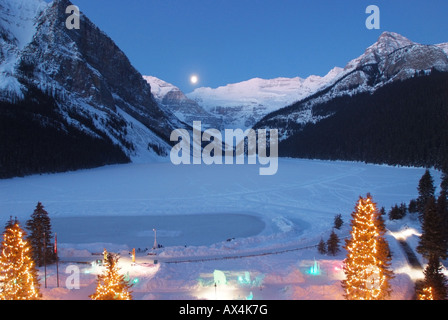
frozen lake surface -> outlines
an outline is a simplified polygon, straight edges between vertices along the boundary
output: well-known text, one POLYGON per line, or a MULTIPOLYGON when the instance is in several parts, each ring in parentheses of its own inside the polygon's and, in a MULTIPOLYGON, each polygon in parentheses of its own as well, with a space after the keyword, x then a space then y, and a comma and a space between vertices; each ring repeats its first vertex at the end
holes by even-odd
POLYGON ((263 221, 255 216, 240 214, 199 214, 197 215, 138 216, 118 217, 95 216, 91 217, 71 217, 53 218, 52 223, 53 231, 58 233, 58 241, 65 243, 79 244, 88 243, 100 243, 125 244, 131 248, 152 249, 156 235, 157 244, 165 246, 188 246, 193 245, 198 246, 209 245, 229 239, 256 236, 264 229, 265 225, 263 221))
MULTIPOLYGON (((17 216, 22 226, 29 219, 39 200, 50 215, 54 232, 58 233, 58 251, 64 263, 60 267, 63 284, 68 274, 63 270, 73 261, 93 262, 103 249, 121 254, 120 265, 122 272, 139 281, 133 288, 134 298, 139 300, 168 299, 243 299, 251 295, 255 299, 343 299, 341 281, 344 276, 341 268, 346 254, 343 249, 337 256, 320 255, 315 248, 320 239, 327 240, 332 230, 335 214, 341 214, 345 224, 337 233, 341 240, 349 235, 351 215, 360 196, 370 193, 379 208, 383 206, 388 210, 394 205, 417 198, 417 184, 426 169, 396 167, 350 162, 279 159, 279 170, 275 176, 260 176, 258 165, 175 166, 168 162, 118 165, 58 174, 37 175, 23 178, 0 180, 0 225, 4 225, 10 216, 17 216), (132 265, 128 250, 132 248, 152 248, 154 241, 154 227, 157 231, 157 241, 165 248, 157 250, 158 264, 152 264, 153 260, 143 252, 137 257, 138 266, 132 265), (217 291, 213 284, 214 270, 225 272, 228 283, 217 291), (315 266, 317 260, 322 271, 318 276, 309 274, 310 267, 315 266), (247 276, 256 281, 243 285, 240 280, 247 276)), ((49 287, 44 290, 44 299, 88 299, 95 289, 97 276, 102 270, 83 263, 79 291, 56 286, 56 272, 54 264, 47 269, 49 287)), ((393 299, 412 299, 414 292, 414 279, 421 278, 424 273, 411 270, 403 253, 392 233, 388 233, 387 238, 393 254, 392 266, 396 275, 393 284, 393 299)), ((408 215, 404 221, 385 221, 388 229, 400 233, 401 229, 414 234, 407 239, 414 250, 418 240, 419 225, 416 216, 408 215)), ((440 172, 431 169, 439 193, 440 172)))
MULTIPOLYGON (((379 207, 384 206, 388 211, 392 205, 416 198, 418 181, 424 172, 423 168, 405 168, 348 162, 317 161, 294 159, 279 159, 279 170, 275 176, 259 176, 259 165, 218 165, 176 166, 170 163, 127 164, 56 174, 35 175, 29 177, 0 180, 0 224, 4 225, 10 216, 17 216, 22 225, 29 219, 39 200, 48 212, 61 243, 115 243, 145 248, 154 244, 154 228, 158 230, 158 242, 165 246, 204 245, 225 241, 230 238, 257 238, 258 243, 284 242, 284 234, 293 239, 300 237, 320 239, 322 233, 331 229, 334 216, 340 213, 345 221, 349 221, 351 213, 359 197, 371 193, 379 207)), ((437 186, 440 176, 438 172, 432 171, 437 186)))

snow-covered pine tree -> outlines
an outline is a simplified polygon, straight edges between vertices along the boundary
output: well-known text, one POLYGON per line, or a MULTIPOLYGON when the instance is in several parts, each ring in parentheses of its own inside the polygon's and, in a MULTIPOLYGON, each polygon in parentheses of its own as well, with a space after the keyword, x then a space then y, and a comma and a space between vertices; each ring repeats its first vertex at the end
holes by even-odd
POLYGON ((29 231, 28 239, 30 242, 33 249, 33 257, 38 266, 42 266, 44 263, 44 259, 46 259, 46 263, 50 263, 54 262, 56 258, 52 246, 52 234, 51 221, 47 211, 44 208, 41 202, 38 202, 37 206, 32 214, 30 219, 26 222, 26 227, 29 231))
POLYGON ((11 219, 7 224, 3 236, 3 240, 1 244, 0 267, 0 300, 35 300, 39 299, 39 290, 38 273, 31 254, 31 247, 29 243, 25 238, 25 232, 20 226, 18 221, 11 219))
POLYGON ((119 273, 119 269, 117 264, 119 259, 118 256, 112 253, 107 253, 105 261, 105 270, 103 274, 98 276, 96 291, 93 295, 89 296, 93 300, 132 300, 131 290, 130 292, 131 285, 126 281, 125 282, 124 276, 119 273))
POLYGON ((351 228, 351 236, 346 242, 345 248, 347 251, 347 256, 344 262, 344 271, 347 278, 341 282, 345 292, 345 298, 349 300, 380 300, 388 297, 391 291, 390 280, 393 276, 393 272, 390 269, 390 261, 389 252, 387 252, 386 240, 378 218, 380 214, 370 195, 359 200, 352 215, 351 228))

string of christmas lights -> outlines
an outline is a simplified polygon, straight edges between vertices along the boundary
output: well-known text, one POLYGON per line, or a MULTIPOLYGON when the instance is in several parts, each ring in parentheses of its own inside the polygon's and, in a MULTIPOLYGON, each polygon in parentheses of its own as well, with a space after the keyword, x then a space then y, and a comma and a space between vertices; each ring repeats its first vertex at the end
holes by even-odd
POLYGON ((105 260, 106 266, 103 274, 98 276, 96 292, 90 296, 92 300, 132 300, 132 296, 129 290, 131 286, 124 280, 124 276, 120 275, 118 265, 117 267, 118 257, 111 253, 107 253, 105 260))
POLYGON ((353 300, 377 300, 386 298, 390 293, 389 279, 391 278, 392 272, 388 270, 388 262, 384 253, 384 245, 385 241, 382 237, 382 233, 379 227, 378 217, 379 213, 370 196, 366 198, 360 198, 352 214, 351 231, 351 237, 346 243, 347 257, 344 262, 344 271, 346 275, 346 279, 342 283, 345 293, 346 299, 353 300))
POLYGON ((434 300, 433 292, 433 288, 431 287, 425 287, 419 295, 419 300, 434 300))
POLYGON ((24 238, 25 234, 19 225, 17 221, 11 223, 5 229, 1 245, 0 268, 0 300, 34 300, 39 299, 39 286, 37 272, 31 253, 31 246, 24 238))

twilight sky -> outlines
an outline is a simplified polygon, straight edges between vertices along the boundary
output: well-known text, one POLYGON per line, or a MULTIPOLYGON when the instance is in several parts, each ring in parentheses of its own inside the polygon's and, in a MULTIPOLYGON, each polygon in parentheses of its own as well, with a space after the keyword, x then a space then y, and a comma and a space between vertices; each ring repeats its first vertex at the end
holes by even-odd
POLYGON ((382 32, 391 31, 399 33, 413 41, 425 44, 448 42, 448 0, 442 0, 293 0, 72 0, 95 24, 113 39, 129 58, 132 64, 144 75, 151 75, 176 85, 187 94, 199 86, 216 87, 257 77, 268 79, 279 77, 306 77, 312 74, 323 76, 335 66, 344 67, 348 61, 362 54, 368 46, 374 43, 382 32), (380 7, 380 30, 368 30, 364 25, 369 15, 364 12, 371 3, 380 7), (199 75, 199 81, 193 85, 189 80, 192 74, 199 75))

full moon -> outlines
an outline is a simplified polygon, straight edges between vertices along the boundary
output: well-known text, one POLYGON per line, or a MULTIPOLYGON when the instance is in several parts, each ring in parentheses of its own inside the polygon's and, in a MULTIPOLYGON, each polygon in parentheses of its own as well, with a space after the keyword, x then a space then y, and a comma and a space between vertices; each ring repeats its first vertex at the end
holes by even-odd
POLYGON ((193 74, 190 78, 190 82, 193 84, 197 84, 199 80, 198 76, 194 75, 193 74))

